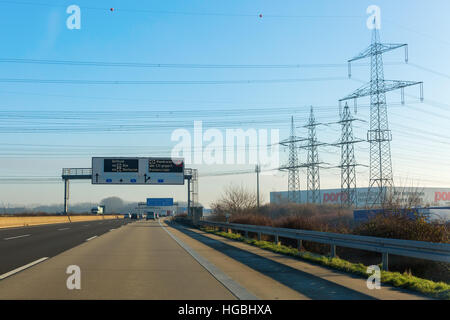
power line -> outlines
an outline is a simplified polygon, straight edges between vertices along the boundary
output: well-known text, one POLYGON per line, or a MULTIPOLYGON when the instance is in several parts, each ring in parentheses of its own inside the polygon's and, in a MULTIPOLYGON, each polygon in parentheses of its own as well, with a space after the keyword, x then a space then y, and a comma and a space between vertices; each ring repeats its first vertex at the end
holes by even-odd
POLYGON ((234 84, 262 84, 285 83, 312 82, 346 80, 342 77, 318 77, 316 78, 304 78, 282 79, 261 79, 239 80, 169 80, 165 81, 161 80, 94 80, 56 79, 31 79, 9 78, 0 78, 0 83, 22 83, 45 84, 64 84, 87 85, 211 85, 234 84))
MULTIPOLYGON (((341 63, 321 63, 299 64, 197 64, 193 63, 189 64, 185 63, 153 63, 131 62, 115 62, 93 61, 66 60, 44 59, 2 58, 0 59, 0 63, 30 64, 53 65, 78 66, 95 67, 115 67, 146 68, 170 68, 193 69, 285 69, 318 68, 346 68, 348 65, 341 63)), ((355 64, 355 66, 362 67, 367 66, 367 64, 355 64)), ((392 64, 397 64, 399 63, 392 62, 392 64)))
MULTIPOLYGON (((295 19, 318 18, 362 18, 366 16, 350 15, 302 15, 274 14, 258 12, 252 13, 242 13, 220 12, 183 11, 157 10, 115 7, 114 8, 106 7, 80 6, 82 8, 88 10, 105 11, 114 14, 118 12, 133 13, 144 13, 151 14, 172 15, 199 16, 231 17, 252 18, 286 18, 295 19)), ((14 1, 2 0, 0 3, 5 3, 17 5, 24 5, 48 7, 66 7, 66 5, 50 3, 38 2, 14 1)))
POLYGON ((409 62, 408 65, 410 65, 418 69, 429 72, 430 73, 440 76, 445 78, 450 79, 450 75, 437 71, 434 70, 429 68, 424 67, 414 63, 409 62))

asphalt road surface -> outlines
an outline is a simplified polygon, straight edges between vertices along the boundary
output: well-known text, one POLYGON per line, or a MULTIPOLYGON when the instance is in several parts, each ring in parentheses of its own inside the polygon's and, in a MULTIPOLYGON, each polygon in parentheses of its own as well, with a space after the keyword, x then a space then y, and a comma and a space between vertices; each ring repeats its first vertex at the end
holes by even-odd
POLYGON ((37 260, 43 257, 52 257, 57 255, 84 242, 88 239, 95 236, 99 236, 113 229, 118 228, 128 223, 131 220, 117 219, 105 219, 92 221, 55 224, 43 225, 24 227, 0 229, 0 275, 37 260))
MULTIPOLYGON (((98 229, 76 236, 79 240, 83 239, 84 243, 43 262, 0 281, 0 299, 236 299, 236 296, 219 281, 167 233, 157 221, 137 221, 86 242, 86 238, 98 234, 98 229), (68 267, 73 265, 78 266, 81 272, 81 290, 68 290, 67 281, 69 276, 66 272, 68 267)), ((35 254, 34 258, 38 259, 47 256, 47 251, 35 254)), ((71 236, 85 229, 81 226, 71 236)))
POLYGON ((386 286, 379 290, 369 290, 364 279, 261 249, 194 229, 185 228, 162 221, 136 221, 120 219, 0 230, 0 299, 127 299, 186 300, 311 299, 424 299, 423 296, 386 286), (75 275, 80 284, 79 288, 74 287, 75 275), (80 273, 74 273, 74 268, 78 269, 80 273))

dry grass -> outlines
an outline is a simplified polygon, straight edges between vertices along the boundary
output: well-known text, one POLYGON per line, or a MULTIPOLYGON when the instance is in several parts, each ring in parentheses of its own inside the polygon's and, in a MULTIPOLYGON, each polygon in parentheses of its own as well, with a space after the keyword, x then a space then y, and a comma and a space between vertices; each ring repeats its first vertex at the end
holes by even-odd
MULTIPOLYGON (((333 258, 322 255, 311 254, 310 252, 300 251, 289 246, 281 245, 265 241, 260 241, 253 239, 246 238, 241 235, 233 233, 216 231, 210 228, 202 228, 204 231, 213 233, 221 236, 239 241, 270 251, 295 257, 304 260, 346 272, 349 272, 367 278, 367 266, 361 263, 354 263, 338 258, 333 258)), ((410 272, 401 273, 381 270, 381 282, 389 284, 395 287, 404 288, 416 291, 434 298, 446 300, 450 300, 450 285, 444 282, 427 280, 413 276, 410 272)))
MULTIPOLYGON (((424 241, 440 243, 450 243, 449 225, 427 222, 421 218, 414 220, 400 214, 392 214, 380 215, 366 223, 356 225, 353 221, 353 216, 351 210, 343 210, 335 206, 304 204, 286 204, 278 205, 270 204, 254 210, 247 214, 238 213, 230 215, 229 222, 234 223, 316 231, 349 234, 420 241, 424 241)), ((401 273, 408 272, 423 278, 450 283, 450 264, 441 263, 391 255, 390 260, 390 269, 401 273)), ((342 247, 337 247, 338 256, 354 263, 363 263, 368 265, 380 263, 381 257, 377 253, 342 247)), ((329 254, 330 246, 318 243, 303 241, 303 248, 307 251, 324 255, 329 254)), ((279 240, 285 245, 295 247, 297 241, 290 239, 284 239, 279 240)), ((226 221, 225 216, 219 214, 211 218, 217 221, 226 221)), ((273 241, 272 236, 263 236, 263 240, 273 241)), ((256 234, 250 234, 251 238, 256 238, 256 234)))
POLYGON ((115 215, 93 216, 94 215, 78 215, 70 216, 70 222, 68 216, 54 216, 48 215, 46 216, 0 216, 0 228, 20 227, 38 225, 60 223, 78 222, 85 221, 90 221, 106 219, 116 219, 121 218, 121 216, 115 215))
POLYGON ((409 218, 405 215, 401 214, 386 214, 384 215, 378 215, 367 222, 358 226, 353 229, 353 233, 359 235, 408 240, 425 241, 439 243, 450 243, 450 234, 446 225, 434 222, 435 223, 430 223, 421 217, 415 220, 409 218))

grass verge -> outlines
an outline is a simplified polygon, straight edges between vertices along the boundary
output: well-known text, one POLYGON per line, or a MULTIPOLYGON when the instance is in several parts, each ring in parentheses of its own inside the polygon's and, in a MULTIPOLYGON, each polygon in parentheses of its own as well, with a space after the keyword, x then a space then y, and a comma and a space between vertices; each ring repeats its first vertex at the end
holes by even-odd
MULTIPOLYGON (((315 254, 310 252, 306 252, 300 251, 295 248, 282 245, 278 245, 272 242, 264 241, 259 241, 254 239, 246 238, 238 234, 219 231, 215 231, 211 228, 200 227, 203 231, 246 243, 263 249, 282 254, 291 256, 342 271, 348 272, 362 277, 367 278, 367 267, 361 263, 357 264, 346 261, 339 258, 333 258, 315 254)), ((406 273, 402 274, 398 272, 391 272, 381 270, 381 282, 396 287, 415 291, 434 298, 446 300, 450 300, 450 285, 443 282, 436 282, 416 277, 406 273)))

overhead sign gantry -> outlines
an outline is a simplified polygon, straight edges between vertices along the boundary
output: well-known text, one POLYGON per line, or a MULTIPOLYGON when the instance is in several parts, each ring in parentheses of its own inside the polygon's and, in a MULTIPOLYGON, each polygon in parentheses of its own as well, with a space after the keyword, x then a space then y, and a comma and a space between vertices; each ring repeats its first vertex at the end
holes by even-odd
POLYGON ((91 184, 109 185, 184 185, 184 180, 188 180, 188 207, 190 207, 191 201, 191 192, 194 204, 197 202, 197 170, 193 169, 185 168, 183 158, 155 157, 92 157, 92 168, 63 168, 62 177, 65 183, 64 198, 64 213, 68 214, 69 186, 69 181, 74 179, 81 180, 91 180, 91 184))
POLYGON ((111 184, 152 185, 184 185, 184 160, 181 158, 158 158, 152 157, 148 158, 102 157, 94 157, 92 160, 92 184, 111 184))

